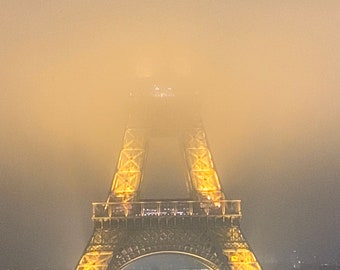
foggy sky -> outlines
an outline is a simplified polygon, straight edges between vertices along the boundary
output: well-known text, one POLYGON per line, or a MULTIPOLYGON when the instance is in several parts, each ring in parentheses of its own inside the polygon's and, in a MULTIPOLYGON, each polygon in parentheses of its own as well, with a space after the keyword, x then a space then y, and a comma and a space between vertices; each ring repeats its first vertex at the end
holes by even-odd
POLYGON ((20 1, 0 0, 0 181, 1 185, 0 208, 0 266, 5 269, 74 269, 93 230, 91 219, 91 202, 105 200, 115 168, 128 115, 127 104, 130 91, 148 91, 155 84, 173 88, 177 91, 194 90, 200 93, 202 102, 201 111, 211 149, 224 190, 229 199, 242 199, 244 217, 242 223, 243 232, 261 262, 284 260, 296 249, 304 260, 310 260, 317 254, 322 262, 335 260, 340 253, 340 178, 340 90, 340 5, 338 1, 94 1, 20 1))

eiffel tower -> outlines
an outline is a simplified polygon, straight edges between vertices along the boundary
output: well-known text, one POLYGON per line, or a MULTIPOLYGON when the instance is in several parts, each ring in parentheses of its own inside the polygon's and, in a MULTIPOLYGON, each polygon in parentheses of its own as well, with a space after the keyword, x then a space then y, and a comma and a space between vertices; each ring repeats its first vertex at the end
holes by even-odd
POLYGON ((115 270, 122 269, 132 262, 145 256, 159 254, 184 254, 192 257, 210 269, 229 270, 235 270, 262 269, 240 229, 241 211, 241 200, 226 200, 211 156, 202 122, 198 113, 197 105, 194 101, 195 95, 175 94, 171 88, 162 89, 155 87, 150 93, 142 95, 131 94, 130 119, 123 138, 123 144, 107 201, 93 203, 93 213, 94 231, 84 252, 75 270, 115 270), (169 199, 140 201, 140 197, 149 139, 154 136, 173 136, 178 138, 179 145, 182 150, 187 170, 186 184, 190 199, 169 200, 169 199))

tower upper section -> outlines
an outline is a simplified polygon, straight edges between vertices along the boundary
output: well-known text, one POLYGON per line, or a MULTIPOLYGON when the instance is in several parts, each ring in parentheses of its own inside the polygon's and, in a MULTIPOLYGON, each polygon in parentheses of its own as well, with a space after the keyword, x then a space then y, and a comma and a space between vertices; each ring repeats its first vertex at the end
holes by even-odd
POLYGON ((211 200, 215 202, 224 199, 224 195, 221 189, 220 181, 216 172, 200 116, 196 94, 188 92, 177 93, 171 88, 162 88, 155 86, 150 92, 144 93, 135 92, 130 94, 131 98, 129 122, 124 135, 123 142, 123 146, 121 150, 108 201, 138 201, 139 197, 143 173, 148 147, 148 139, 152 136, 177 136, 186 161, 187 173, 187 186, 191 199, 202 201, 207 201, 211 200))

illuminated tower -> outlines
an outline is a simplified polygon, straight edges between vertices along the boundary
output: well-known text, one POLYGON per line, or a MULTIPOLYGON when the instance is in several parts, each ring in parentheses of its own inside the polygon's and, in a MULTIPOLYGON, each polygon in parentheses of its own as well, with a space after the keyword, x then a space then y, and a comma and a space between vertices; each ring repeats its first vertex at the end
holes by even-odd
POLYGON ((123 143, 108 198, 105 202, 93 203, 93 212, 94 232, 76 268, 78 270, 111 270, 122 269, 130 263, 145 256, 162 253, 177 253, 192 256, 210 269, 231 270, 262 269, 261 268, 240 230, 241 209, 239 200, 226 200, 216 171, 213 162, 204 130, 193 95, 175 95, 172 89, 160 89, 156 86, 151 92, 145 95, 131 94, 130 120, 124 134, 123 143), (149 138, 153 136, 165 136, 177 136, 186 162, 187 174, 186 183, 190 200, 153 200, 141 201, 140 196, 149 138))

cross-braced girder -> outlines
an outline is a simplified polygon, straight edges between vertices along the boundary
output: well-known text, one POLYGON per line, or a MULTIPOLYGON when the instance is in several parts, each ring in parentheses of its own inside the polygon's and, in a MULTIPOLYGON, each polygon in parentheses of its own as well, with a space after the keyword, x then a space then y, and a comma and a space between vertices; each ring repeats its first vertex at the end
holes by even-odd
POLYGON ((196 197, 200 200, 207 200, 218 201, 224 199, 224 195, 221 189, 220 181, 216 172, 208 145, 205 133, 203 127, 197 127, 186 131, 184 134, 184 143, 185 153, 189 174, 190 184, 192 191, 196 197))
POLYGON ((124 202, 132 201, 137 199, 141 182, 142 177, 142 173, 145 156, 145 130, 139 129, 127 128, 125 132, 122 149, 120 153, 116 172, 113 179, 110 193, 108 201, 126 201, 124 202))
POLYGON ((238 226, 232 226, 224 228, 215 228, 214 232, 218 240, 223 248, 224 255, 228 257, 228 264, 230 270, 261 270, 261 267, 252 251, 249 246, 241 231, 239 226, 236 224, 238 226))
POLYGON ((101 251, 90 251, 85 253, 82 257, 76 269, 77 270, 106 270, 109 263, 112 257, 112 252, 110 251, 103 251, 99 250, 101 251))

